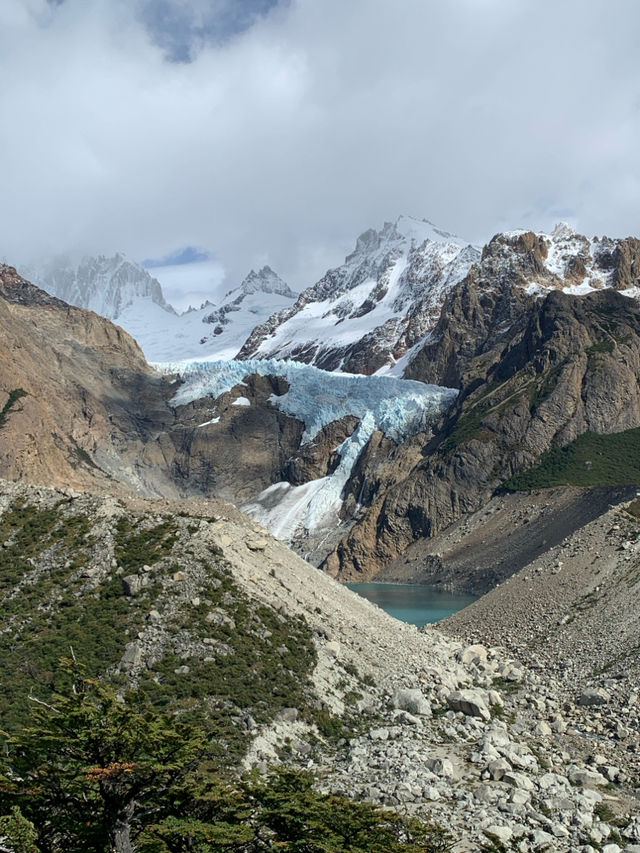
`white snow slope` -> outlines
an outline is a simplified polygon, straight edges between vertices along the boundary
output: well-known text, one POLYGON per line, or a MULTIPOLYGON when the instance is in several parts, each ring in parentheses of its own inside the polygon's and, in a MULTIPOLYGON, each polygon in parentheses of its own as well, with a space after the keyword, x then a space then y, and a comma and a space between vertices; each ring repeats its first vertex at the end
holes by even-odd
POLYGON ((206 360, 225 360, 234 358, 255 326, 261 323, 274 312, 290 306, 296 300, 296 294, 267 266, 257 273, 252 270, 239 287, 229 292, 219 305, 209 304, 178 316, 171 316, 149 305, 141 312, 135 304, 122 313, 118 321, 139 343, 149 361, 161 361, 191 359, 206 360))
POLYGON ((404 216, 393 223, 386 223, 381 231, 368 230, 359 237, 354 251, 341 267, 328 271, 319 282, 302 293, 294 306, 256 330, 243 349, 240 358, 293 358, 329 369, 365 373, 388 369, 432 329, 436 322, 447 291, 464 277, 473 263, 480 259, 480 250, 451 234, 438 229, 429 222, 404 216))
MULTIPOLYGON (((284 376, 290 384, 289 392, 281 396, 272 396, 271 402, 280 409, 306 423, 302 442, 311 441, 324 426, 347 415, 355 415, 361 419, 354 433, 338 447, 341 458, 338 468, 332 475, 295 487, 285 482, 273 484, 243 508, 283 540, 290 541, 302 530, 317 532, 337 525, 342 492, 360 453, 375 430, 380 428, 391 438, 398 441, 427 427, 442 411, 450 406, 457 396, 457 390, 385 376, 369 376, 330 373, 308 365, 291 361, 253 360, 242 362, 195 362, 160 364, 154 365, 163 372, 180 375, 184 382, 172 401, 177 406, 207 396, 215 399, 253 373, 284 376)), ((213 419, 205 425, 214 429, 217 422, 213 419)))
POLYGON ((220 304, 207 303, 201 308, 178 315, 165 300, 159 282, 140 266, 118 254, 113 257, 86 257, 77 267, 60 257, 40 268, 23 268, 22 274, 43 289, 71 304, 86 308, 115 321, 136 339, 149 361, 160 361, 182 359, 233 359, 253 329, 274 313, 292 305, 297 296, 268 265, 257 272, 252 270, 239 287, 228 292, 220 304))

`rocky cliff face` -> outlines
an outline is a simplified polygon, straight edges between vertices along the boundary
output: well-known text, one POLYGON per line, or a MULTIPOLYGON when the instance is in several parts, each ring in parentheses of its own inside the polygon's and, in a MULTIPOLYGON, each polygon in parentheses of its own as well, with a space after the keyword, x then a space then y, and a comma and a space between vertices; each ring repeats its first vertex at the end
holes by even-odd
POLYGON ((89 456, 98 444, 114 466, 119 458, 119 449, 136 436, 142 438, 151 415, 140 416, 140 402, 146 403, 156 392, 162 397, 162 380, 154 377, 135 341, 119 328, 90 312, 69 306, 25 281, 11 267, 1 266, 0 271, 0 347, 2 367, 0 379, 5 411, 1 429, 0 469, 4 477, 56 485, 83 487, 117 488, 106 473, 89 456), (18 393, 22 394, 11 406, 9 401, 18 393))
MULTIPOLYGON (((416 539, 430 536, 487 501, 495 489, 516 472, 533 465, 548 448, 563 445, 588 430, 607 434, 640 425, 640 311, 635 301, 609 288, 578 298, 553 289, 543 300, 523 294, 510 277, 503 286, 488 289, 481 273, 484 265, 450 294, 434 337, 411 365, 411 375, 431 381, 459 382, 462 388, 458 402, 439 435, 421 448, 422 458, 407 472, 405 468, 391 469, 383 485, 361 486, 362 495, 372 495, 358 522, 326 562, 327 570, 342 577, 371 577, 416 539)), ((535 267, 535 246, 527 250, 526 261, 535 267)))

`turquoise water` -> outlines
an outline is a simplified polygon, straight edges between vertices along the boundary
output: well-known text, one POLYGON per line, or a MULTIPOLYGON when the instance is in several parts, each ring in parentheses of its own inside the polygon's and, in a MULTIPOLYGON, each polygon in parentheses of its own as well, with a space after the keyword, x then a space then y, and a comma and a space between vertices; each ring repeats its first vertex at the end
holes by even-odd
POLYGON ((474 595, 459 593, 451 593, 427 586, 404 584, 374 583, 350 583, 345 586, 376 604, 388 613, 398 619, 419 626, 440 620, 460 610, 477 599, 474 595))

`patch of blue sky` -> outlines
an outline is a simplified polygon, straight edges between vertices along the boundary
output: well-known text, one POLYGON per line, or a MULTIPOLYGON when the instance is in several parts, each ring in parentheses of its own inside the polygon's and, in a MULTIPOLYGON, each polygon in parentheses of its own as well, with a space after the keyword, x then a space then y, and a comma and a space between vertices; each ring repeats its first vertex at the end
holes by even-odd
POLYGON ((211 253, 192 246, 188 246, 174 251, 158 259, 146 259, 140 262, 144 268, 150 269, 167 266, 183 265, 211 260, 211 253))
POLYGON ((193 61, 201 49, 208 44, 222 44, 250 29, 257 20, 272 10, 281 0, 193 0, 189 3, 182 0, 142 0, 139 15, 155 43, 164 51, 167 58, 172 62, 185 63, 193 61))

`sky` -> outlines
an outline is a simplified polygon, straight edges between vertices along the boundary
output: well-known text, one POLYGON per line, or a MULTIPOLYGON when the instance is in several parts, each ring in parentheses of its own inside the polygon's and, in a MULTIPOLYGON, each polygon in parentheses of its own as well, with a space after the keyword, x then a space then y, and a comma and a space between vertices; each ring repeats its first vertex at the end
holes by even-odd
POLYGON ((194 304, 215 288, 230 289, 250 270, 268 263, 296 290, 314 283, 330 267, 339 265, 361 232, 404 214, 426 219, 473 242, 484 242, 498 231, 520 227, 548 230, 564 219, 589 235, 640 236, 640 4, 635 0, 228 0, 0 0, 0 258, 18 266, 60 254, 126 253, 131 259, 155 261, 154 271, 170 270, 174 301, 182 295, 194 304))

